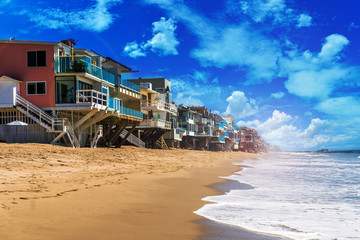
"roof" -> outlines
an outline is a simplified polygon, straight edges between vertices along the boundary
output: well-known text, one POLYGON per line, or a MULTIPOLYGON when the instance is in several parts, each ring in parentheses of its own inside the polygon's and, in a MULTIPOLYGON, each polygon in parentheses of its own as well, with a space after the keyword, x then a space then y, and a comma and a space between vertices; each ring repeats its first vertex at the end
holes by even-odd
POLYGON ((107 61, 111 61, 123 67, 124 68, 128 69, 131 73, 133 70, 129 67, 113 59, 109 57, 106 57, 105 60, 107 61))
POLYGON ((58 42, 42 41, 38 41, 22 40, 9 40, 11 39, 5 40, 1 40, 0 38, 0 43, 4 43, 19 44, 30 44, 47 45, 57 45, 60 43, 58 42))
POLYGON ((18 82, 22 82, 22 80, 18 80, 4 75, 0 77, 0 80, 4 80, 18 82))

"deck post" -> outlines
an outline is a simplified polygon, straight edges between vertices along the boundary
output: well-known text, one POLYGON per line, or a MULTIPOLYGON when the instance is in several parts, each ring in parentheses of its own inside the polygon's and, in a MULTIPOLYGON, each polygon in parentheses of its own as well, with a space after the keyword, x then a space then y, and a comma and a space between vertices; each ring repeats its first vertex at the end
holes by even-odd
POLYGON ((82 124, 96 113, 99 111, 96 109, 94 109, 92 110, 85 115, 84 117, 79 120, 73 125, 73 129, 75 130, 76 129, 82 124))
POLYGON ((92 125, 95 124, 100 121, 112 115, 111 113, 107 113, 104 111, 102 112, 101 112, 95 116, 88 122, 85 125, 81 126, 82 131, 83 130, 86 129, 92 125))
POLYGON ((112 133, 108 140, 109 145, 113 144, 111 143, 113 142, 120 136, 121 132, 125 129, 128 124, 128 121, 126 120, 124 120, 119 123, 119 124, 115 129, 113 135, 112 133))

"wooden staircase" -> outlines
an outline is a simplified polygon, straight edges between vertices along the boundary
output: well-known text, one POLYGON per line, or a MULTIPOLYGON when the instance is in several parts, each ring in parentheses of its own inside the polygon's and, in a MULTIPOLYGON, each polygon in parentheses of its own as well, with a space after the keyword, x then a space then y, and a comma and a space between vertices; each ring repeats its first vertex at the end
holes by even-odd
MULTIPOLYGON (((144 142, 133 134, 130 134, 126 140, 130 143, 138 147, 145 148, 145 142, 144 142)), ((123 138, 128 134, 128 131, 125 129, 121 132, 120 137, 123 138)))
POLYGON ((21 112, 37 123, 43 127, 49 132, 56 133, 60 134, 52 141, 52 145, 66 135, 68 138, 71 144, 74 148, 80 148, 80 145, 73 129, 70 123, 66 118, 62 119, 58 118, 54 118, 27 100, 16 94, 15 103, 15 107, 21 112))
POLYGON ((160 137, 161 138, 157 139, 155 143, 156 143, 156 145, 162 149, 168 150, 169 148, 166 143, 163 137, 164 136, 160 137))

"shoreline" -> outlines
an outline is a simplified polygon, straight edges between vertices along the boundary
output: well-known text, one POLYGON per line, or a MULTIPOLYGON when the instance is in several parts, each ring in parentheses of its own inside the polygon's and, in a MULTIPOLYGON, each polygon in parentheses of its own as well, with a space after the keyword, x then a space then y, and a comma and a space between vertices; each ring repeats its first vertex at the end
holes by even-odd
POLYGON ((201 200, 206 196, 222 194, 221 190, 210 186, 216 183, 228 181, 218 176, 227 176, 241 169, 241 166, 233 165, 234 161, 256 157, 258 155, 239 152, 225 153, 184 150, 164 150, 140 149, 129 147, 118 149, 85 149, 80 151, 56 146, 36 144, 0 144, 0 184, 1 206, 0 211, 4 220, 0 225, 0 238, 5 240, 22 239, 91 239, 205 239, 210 236, 206 229, 209 225, 201 224, 205 219, 194 212, 207 203, 201 200), (97 159, 99 153, 107 155, 101 160, 97 159), (109 157, 109 152, 114 158, 109 157))

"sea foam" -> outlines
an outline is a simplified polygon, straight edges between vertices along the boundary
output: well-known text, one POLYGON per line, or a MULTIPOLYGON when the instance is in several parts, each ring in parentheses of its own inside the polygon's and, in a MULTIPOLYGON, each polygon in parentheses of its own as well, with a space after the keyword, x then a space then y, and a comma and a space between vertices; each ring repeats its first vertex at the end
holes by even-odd
POLYGON ((253 231, 283 236, 295 239, 360 239, 360 234, 358 226, 360 226, 360 160, 350 154, 338 154, 282 153, 269 156, 263 159, 249 160, 240 164, 244 166, 243 170, 234 175, 227 177, 229 179, 252 185, 253 187, 246 190, 232 190, 220 196, 205 197, 203 200, 215 203, 206 205, 194 213, 215 221, 238 226, 253 231))

